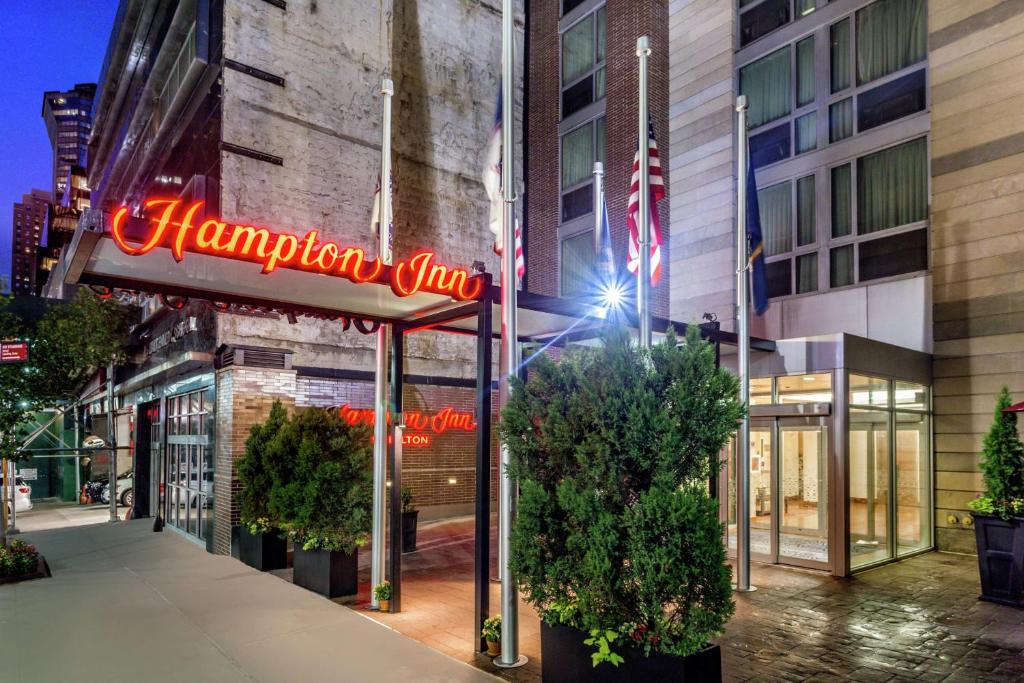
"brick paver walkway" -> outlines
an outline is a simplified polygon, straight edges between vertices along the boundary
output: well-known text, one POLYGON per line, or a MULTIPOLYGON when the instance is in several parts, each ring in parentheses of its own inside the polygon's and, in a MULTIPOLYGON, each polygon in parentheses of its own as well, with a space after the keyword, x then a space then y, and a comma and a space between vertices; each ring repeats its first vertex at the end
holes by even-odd
MULTIPOLYGON (((859 681, 867 683, 895 681, 1024 681, 1024 611, 979 601, 976 558, 935 552, 858 574, 854 579, 838 579, 816 572, 754 564, 752 576, 757 592, 736 595, 737 611, 722 639, 725 675, 727 681, 859 681)), ((539 629, 536 616, 527 605, 521 609, 521 651, 532 659, 528 667, 510 672, 497 670, 487 658, 473 654, 472 604, 472 520, 464 519, 421 525, 419 551, 404 558, 402 615, 371 615, 378 620, 449 655, 514 681, 539 681, 539 629)), ((364 569, 364 582, 357 610, 368 600, 368 569, 364 569)), ((492 609, 498 610, 497 584, 492 584, 492 609)))

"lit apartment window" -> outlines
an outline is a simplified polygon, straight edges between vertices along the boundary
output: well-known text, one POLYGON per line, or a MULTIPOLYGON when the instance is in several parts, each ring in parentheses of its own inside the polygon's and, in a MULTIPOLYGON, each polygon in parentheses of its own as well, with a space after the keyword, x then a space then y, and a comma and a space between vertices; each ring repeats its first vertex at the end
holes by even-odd
POLYGON ((740 47, 745 46, 789 23, 811 13, 820 6, 824 5, 828 0, 739 0, 740 16, 740 47))

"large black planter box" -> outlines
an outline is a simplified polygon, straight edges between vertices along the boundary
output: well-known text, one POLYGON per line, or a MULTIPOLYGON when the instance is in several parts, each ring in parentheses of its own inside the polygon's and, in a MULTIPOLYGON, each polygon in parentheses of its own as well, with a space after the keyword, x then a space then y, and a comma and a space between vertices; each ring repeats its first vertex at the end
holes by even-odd
POLYGON ((1013 518, 1009 520, 1003 520, 998 517, 974 513, 974 521, 982 592, 981 599, 1002 604, 1018 607, 1024 607, 1024 518, 1013 518))
POLYGON ((591 656, 594 648, 584 644, 587 635, 577 629, 562 625, 552 626, 541 622, 541 657, 542 679, 545 683, 605 683, 652 682, 720 683, 722 679, 720 647, 716 644, 688 657, 660 654, 653 654, 648 658, 637 648, 623 648, 616 651, 626 659, 618 667, 606 662, 593 667, 591 656))
POLYGON ((239 528, 239 558, 244 564, 262 571, 281 569, 287 568, 287 540, 279 536, 280 532, 274 531, 253 535, 245 524, 239 528))
POLYGON ((417 530, 418 510, 407 512, 402 512, 402 553, 408 553, 416 551, 417 530))
POLYGON ((351 555, 338 551, 314 550, 303 550, 301 545, 296 544, 294 549, 293 568, 293 583, 330 598, 357 594, 358 589, 357 549, 351 555))

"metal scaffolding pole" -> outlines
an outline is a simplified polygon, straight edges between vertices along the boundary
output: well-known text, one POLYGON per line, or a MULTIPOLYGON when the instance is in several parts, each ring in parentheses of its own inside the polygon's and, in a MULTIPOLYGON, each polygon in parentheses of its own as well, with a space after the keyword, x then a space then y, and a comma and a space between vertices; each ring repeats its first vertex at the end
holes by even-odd
POLYGON ((639 61, 639 123, 638 146, 640 165, 639 210, 639 253, 640 259, 638 273, 637 300, 639 324, 639 342, 641 347, 650 347, 652 343, 652 324, 650 306, 651 272, 650 167, 649 140, 648 63, 651 52, 649 36, 638 37, 636 51, 639 61))
MULTIPOLYGON (((382 323, 377 329, 374 404, 373 510, 371 548, 371 608, 379 608, 378 600, 372 588, 383 582, 386 562, 385 532, 386 522, 386 475, 388 444, 387 404, 388 398, 388 355, 390 326, 382 323)), ((383 78, 381 90, 383 102, 379 207, 379 229, 378 252, 383 263, 390 265, 392 261, 391 208, 391 110, 394 87, 391 79, 383 78)))
MULTIPOLYGON (((737 123, 737 206, 736 255, 736 276, 738 367, 740 386, 740 400, 744 406, 749 405, 749 365, 750 343, 748 325, 748 276, 749 268, 747 228, 746 224, 748 156, 747 135, 747 98, 741 95, 736 99, 737 123)), ((738 507, 737 518, 737 590, 743 592, 755 590, 750 584, 750 423, 748 414, 741 422, 737 438, 737 459, 736 474, 738 507)))
POLYGON ((109 499, 110 522, 117 522, 117 496, 116 492, 117 484, 117 448, 114 391, 114 365, 111 361, 107 369, 107 410, 106 414, 107 426, 107 444, 109 456, 109 481, 108 485, 109 499))
MULTIPOLYGON (((514 94, 515 90, 514 5, 513 0, 502 0, 502 189, 504 204, 502 232, 502 352, 507 373, 502 379, 507 392, 510 388, 508 379, 516 373, 519 365, 517 322, 517 313, 514 166, 514 94)), ((500 448, 499 541, 502 633, 501 638, 501 655, 494 660, 495 665, 504 668, 518 667, 526 663, 526 658, 519 655, 518 594, 509 567, 511 532, 517 486, 507 473, 511 455, 503 443, 500 448)))

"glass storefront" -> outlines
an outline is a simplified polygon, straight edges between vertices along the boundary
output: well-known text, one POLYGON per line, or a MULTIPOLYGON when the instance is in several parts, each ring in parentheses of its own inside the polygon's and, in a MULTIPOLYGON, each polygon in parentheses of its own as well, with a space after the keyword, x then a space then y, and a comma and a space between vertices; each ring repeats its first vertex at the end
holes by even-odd
MULTIPOLYGON (((924 384, 839 370, 751 379, 750 466, 750 557, 757 561, 833 570, 838 575, 933 547, 932 472, 930 399, 929 388, 924 384), (833 386, 846 388, 836 396, 833 386), (849 496, 832 497, 846 489, 849 496), (845 433, 833 433, 845 425, 845 433)), ((736 443, 730 447, 720 490, 729 551, 735 554, 737 535, 736 443)))
POLYGON ((208 388, 167 397, 166 405, 164 477, 165 491, 165 519, 167 523, 191 535, 204 539, 212 532, 214 467, 213 463, 212 420, 213 390, 208 388))
POLYGON ((850 567, 855 569, 932 547, 932 531, 931 433, 928 388, 919 384, 851 373, 849 377, 849 431, 848 472, 850 487, 848 510, 850 522, 850 567))

